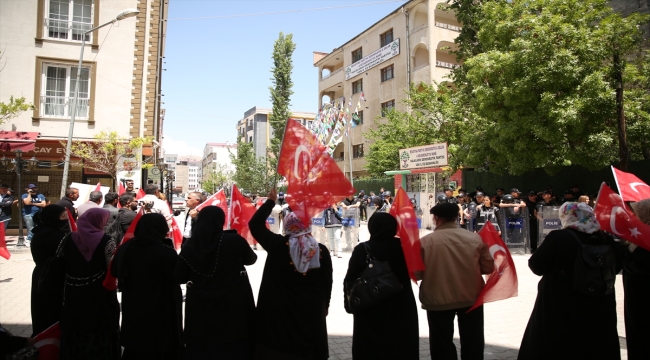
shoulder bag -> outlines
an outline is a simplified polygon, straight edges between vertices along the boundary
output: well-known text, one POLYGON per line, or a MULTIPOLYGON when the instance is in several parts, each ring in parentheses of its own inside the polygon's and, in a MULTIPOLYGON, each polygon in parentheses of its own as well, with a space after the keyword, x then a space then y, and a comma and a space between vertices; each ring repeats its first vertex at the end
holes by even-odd
POLYGON ((401 291, 403 288, 402 284, 392 271, 387 261, 378 261, 372 256, 368 243, 364 242, 363 244, 367 254, 366 259, 367 266, 360 276, 351 284, 350 288, 346 293, 346 297, 350 312, 354 314, 358 311, 372 306, 380 302, 386 298, 401 291))

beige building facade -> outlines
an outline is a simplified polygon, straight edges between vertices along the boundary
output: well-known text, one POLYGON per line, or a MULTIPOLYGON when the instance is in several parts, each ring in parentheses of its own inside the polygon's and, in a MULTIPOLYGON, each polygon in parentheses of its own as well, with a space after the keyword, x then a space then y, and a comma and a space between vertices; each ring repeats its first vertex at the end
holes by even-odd
POLYGON ((351 102, 350 110, 353 111, 362 93, 366 100, 361 102, 360 125, 350 130, 349 134, 335 150, 333 156, 342 170, 356 178, 367 174, 364 155, 368 153, 371 141, 362 135, 375 127, 375 119, 382 121, 383 112, 393 107, 400 111, 407 111, 402 101, 405 97, 410 84, 441 82, 447 81, 446 77, 457 64, 455 56, 448 53, 449 49, 454 47, 454 41, 461 28, 454 15, 437 8, 439 4, 446 4, 445 0, 411 0, 344 44, 329 53, 314 52, 314 66, 318 68, 319 109, 323 103, 345 99, 346 103, 351 102))
POLYGON ((210 142, 205 145, 201 162, 200 177, 200 182, 205 182, 211 176, 209 175, 218 171, 222 171, 231 176, 235 173, 235 168, 231 160, 230 155, 236 156, 237 152, 237 145, 226 142, 227 143, 222 143, 210 142))

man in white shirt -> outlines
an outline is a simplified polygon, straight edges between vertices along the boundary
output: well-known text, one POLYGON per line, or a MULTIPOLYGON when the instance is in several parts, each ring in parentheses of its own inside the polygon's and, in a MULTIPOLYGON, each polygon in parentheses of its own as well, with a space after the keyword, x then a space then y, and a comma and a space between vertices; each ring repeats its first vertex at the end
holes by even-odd
POLYGON ((203 197, 202 193, 198 192, 190 192, 185 199, 187 208, 186 211, 186 215, 184 224, 183 237, 183 245, 191 236, 191 232, 193 224, 195 223, 198 212, 196 209, 203 201, 203 197))
POLYGON ((172 214, 169 205, 166 201, 160 199, 159 196, 160 192, 157 184, 147 184, 144 188, 145 196, 139 200, 139 206, 145 208, 144 213, 158 213, 162 214, 165 218, 168 224, 169 229, 171 230, 172 220, 172 214))

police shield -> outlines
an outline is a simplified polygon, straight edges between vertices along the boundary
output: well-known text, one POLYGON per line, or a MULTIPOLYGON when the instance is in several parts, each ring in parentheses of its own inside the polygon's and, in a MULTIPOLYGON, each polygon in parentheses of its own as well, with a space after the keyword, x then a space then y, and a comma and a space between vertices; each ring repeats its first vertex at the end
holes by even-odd
POLYGON ((529 217, 527 207, 501 207, 500 212, 501 236, 511 253, 515 253, 524 254, 530 250, 529 223, 529 217))
MULTIPOLYGON (((476 207, 477 207, 476 203, 472 201, 467 205, 466 212, 465 221, 466 229, 469 231, 474 232, 476 229, 476 220, 477 214, 476 207)), ((485 223, 484 221, 483 224, 485 223)))
POLYGON ((326 233, 324 230, 325 221, 323 212, 319 212, 316 216, 312 218, 312 234, 316 240, 320 243, 325 245, 329 248, 328 242, 326 237, 326 233))
POLYGON ((371 205, 368 205, 366 209, 367 214, 366 215, 367 219, 369 220, 372 215, 376 212, 377 208, 374 204, 371 203, 371 205))
POLYGON ((557 230, 562 228, 560 220, 559 211, 560 206, 551 206, 539 205, 537 208, 538 230, 538 244, 541 245, 546 236, 553 230, 557 230))
POLYGON ((279 205, 276 205, 267 219, 267 224, 272 232, 279 234, 281 233, 280 220, 280 213, 281 209, 279 205))
POLYGON ((359 218, 359 208, 351 208, 349 209, 343 209, 343 218, 342 222, 343 228, 343 234, 344 236, 342 240, 345 239, 345 247, 343 250, 350 253, 359 242, 359 229, 360 225, 359 218))

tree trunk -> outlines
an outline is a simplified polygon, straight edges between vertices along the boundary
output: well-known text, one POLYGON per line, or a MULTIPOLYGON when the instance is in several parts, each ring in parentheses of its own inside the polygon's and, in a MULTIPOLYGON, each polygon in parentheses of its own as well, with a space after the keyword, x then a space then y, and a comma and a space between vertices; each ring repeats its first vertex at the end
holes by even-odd
POLYGON ((626 121, 624 113, 623 98, 623 72, 621 60, 619 55, 615 54, 613 59, 614 65, 616 86, 616 102, 618 129, 619 151, 619 168, 623 171, 628 171, 629 155, 629 148, 627 143, 626 126, 626 121))
POLYGON ((642 149, 642 153, 644 160, 646 160, 650 159, 650 148, 645 147, 642 149))

